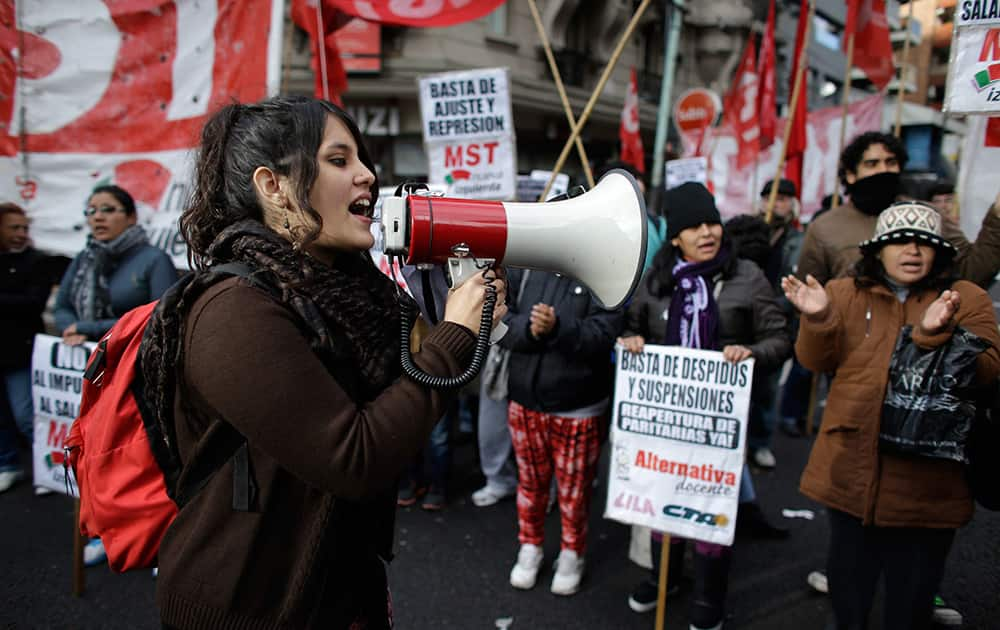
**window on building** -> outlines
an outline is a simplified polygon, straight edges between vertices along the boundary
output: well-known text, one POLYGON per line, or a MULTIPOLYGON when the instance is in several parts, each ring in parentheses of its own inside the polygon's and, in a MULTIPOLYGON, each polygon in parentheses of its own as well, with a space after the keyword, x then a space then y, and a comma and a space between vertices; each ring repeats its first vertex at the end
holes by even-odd
POLYGON ((492 12, 486 16, 487 28, 488 35, 502 37, 508 36, 508 4, 504 3, 492 12))
POLYGON ((841 40, 840 29, 820 15, 814 15, 813 20, 813 29, 815 41, 827 48, 838 51, 841 47, 841 40))

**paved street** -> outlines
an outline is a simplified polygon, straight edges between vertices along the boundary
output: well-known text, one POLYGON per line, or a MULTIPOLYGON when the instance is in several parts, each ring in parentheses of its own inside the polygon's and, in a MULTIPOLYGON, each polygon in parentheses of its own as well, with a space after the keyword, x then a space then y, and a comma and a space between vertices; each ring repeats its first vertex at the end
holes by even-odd
MULTIPOLYGON (((506 581, 517 550, 513 501, 488 508, 474 508, 466 497, 479 483, 472 444, 466 441, 457 447, 454 496, 447 510, 433 515, 414 507, 399 511, 398 555, 391 572, 398 628, 405 630, 434 628, 493 629, 499 620, 511 618, 510 629, 652 629, 654 614, 637 615, 626 606, 627 593, 645 573, 626 559, 628 527, 602 519, 604 472, 595 499, 584 589, 574 597, 560 599, 547 591, 552 572, 548 560, 537 587, 531 592, 514 591, 506 581)), ((117 576, 104 567, 88 569, 86 594, 77 600, 70 593, 70 568, 72 504, 63 496, 34 497, 26 484, 0 496, 0 560, 6 580, 0 588, 0 629, 158 629, 154 601, 155 582, 147 570, 117 576)), ((822 629, 829 608, 826 598, 810 592, 804 581, 809 571, 822 566, 825 554, 826 523, 818 506, 800 496, 795 489, 810 441, 776 436, 777 472, 754 475, 763 506, 773 519, 793 528, 791 539, 781 542, 738 539, 730 585, 728 629, 822 629), (815 509, 817 520, 785 520, 779 515, 782 507, 815 509)), ((988 630, 1000 627, 1000 514, 979 511, 973 524, 959 532, 942 594, 966 614, 966 628, 988 630)), ((687 591, 668 601, 667 628, 686 629, 687 591)), ((550 560, 558 553, 558 519, 553 513, 545 549, 550 560)))

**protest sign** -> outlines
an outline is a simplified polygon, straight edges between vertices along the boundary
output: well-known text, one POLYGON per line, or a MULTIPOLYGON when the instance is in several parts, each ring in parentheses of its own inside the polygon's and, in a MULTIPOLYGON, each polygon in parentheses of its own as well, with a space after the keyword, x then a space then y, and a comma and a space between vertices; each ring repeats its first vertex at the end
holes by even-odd
POLYGON ((71 426, 77 417, 82 394, 83 376, 90 354, 97 344, 90 342, 75 347, 64 344, 60 338, 46 335, 36 335, 33 348, 32 367, 32 397, 35 415, 34 423, 33 464, 34 484, 62 493, 67 493, 63 463, 64 457, 63 447, 71 426))
POLYGON ((707 181, 708 160, 704 157, 694 157, 667 161, 665 164, 665 186, 667 190, 674 188, 686 182, 695 182, 705 185, 707 181))
POLYGON ((423 136, 427 154, 430 182, 446 184, 448 195, 470 198, 513 199, 516 195, 516 153, 514 129, 512 118, 508 71, 504 67, 437 74, 421 77, 419 83, 423 136))
POLYGON ((943 109, 951 113, 1000 113, 1000 11, 996 0, 974 0, 962 3, 956 12, 953 39, 947 77, 946 92, 943 109))
POLYGON ((739 489, 744 462, 746 430, 754 363, 752 359, 736 364, 725 361, 721 352, 646 344, 642 354, 632 354, 619 349, 611 433, 612 453, 605 517, 623 522, 650 527, 673 535, 725 545, 733 544, 739 489))
MULTIPOLYGON (((516 200, 520 202, 538 202, 551 176, 551 171, 534 169, 529 175, 518 175, 516 200)), ((567 192, 569 185, 569 175, 560 172, 556 177, 552 186, 549 191, 549 199, 567 192)))

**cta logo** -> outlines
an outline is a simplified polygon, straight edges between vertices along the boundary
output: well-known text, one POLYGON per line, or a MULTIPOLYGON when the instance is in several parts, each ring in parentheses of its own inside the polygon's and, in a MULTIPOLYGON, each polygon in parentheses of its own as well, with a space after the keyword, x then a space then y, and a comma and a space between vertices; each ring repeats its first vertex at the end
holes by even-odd
POLYGON ((673 504, 663 507, 663 514, 669 517, 681 519, 693 523, 714 527, 726 527, 729 523, 729 518, 724 514, 716 514, 701 512, 689 507, 673 504))

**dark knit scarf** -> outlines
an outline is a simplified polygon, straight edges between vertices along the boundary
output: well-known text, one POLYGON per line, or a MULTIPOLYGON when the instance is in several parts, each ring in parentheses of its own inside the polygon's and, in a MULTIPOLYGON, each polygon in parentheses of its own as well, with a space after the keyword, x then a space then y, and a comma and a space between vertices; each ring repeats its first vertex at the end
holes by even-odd
POLYGON ((311 345, 321 355, 329 353, 334 359, 358 367, 361 400, 372 400, 399 375, 399 346, 400 314, 394 285, 373 263, 367 253, 340 253, 330 267, 307 255, 303 256, 294 251, 290 243, 256 221, 246 220, 223 230, 209 248, 208 254, 215 263, 238 262, 272 273, 282 291, 282 300, 306 322, 312 334, 311 345))
POLYGON ((110 277, 117 267, 121 258, 137 246, 148 244, 148 238, 142 227, 134 224, 113 240, 105 242, 89 236, 85 249, 80 253, 74 275, 71 281, 69 295, 71 295, 77 319, 86 321, 113 318, 115 315, 112 309, 109 285, 110 277))
POLYGON ((666 345, 673 345, 711 350, 721 349, 719 333, 719 310, 714 295, 714 284, 712 279, 723 270, 730 257, 729 249, 724 246, 713 259, 699 263, 689 263, 678 260, 672 271, 674 288, 670 303, 665 341, 666 345))

